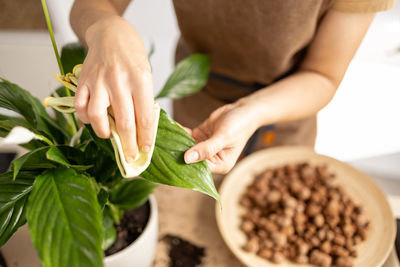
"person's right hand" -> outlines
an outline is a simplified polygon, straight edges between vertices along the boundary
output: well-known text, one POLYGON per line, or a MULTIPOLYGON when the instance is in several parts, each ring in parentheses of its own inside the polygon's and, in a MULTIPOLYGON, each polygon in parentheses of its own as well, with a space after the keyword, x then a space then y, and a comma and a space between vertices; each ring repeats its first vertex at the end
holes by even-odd
POLYGON ((88 53, 83 65, 75 99, 75 106, 79 119, 84 123, 91 124, 96 134, 102 138, 110 138, 110 130, 107 109, 110 105, 114 114, 117 132, 120 136, 126 160, 130 163, 138 153, 138 148, 144 152, 149 151, 154 137, 155 120, 153 86, 151 70, 144 44, 135 29, 123 18, 116 16, 112 16, 97 22, 89 27, 85 37, 88 47, 88 53))

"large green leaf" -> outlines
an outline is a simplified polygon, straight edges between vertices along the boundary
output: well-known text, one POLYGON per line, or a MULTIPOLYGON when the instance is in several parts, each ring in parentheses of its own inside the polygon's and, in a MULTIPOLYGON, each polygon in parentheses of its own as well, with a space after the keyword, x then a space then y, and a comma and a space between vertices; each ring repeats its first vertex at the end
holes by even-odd
POLYGON ((148 197, 156 186, 156 184, 140 179, 129 180, 125 179, 111 189, 110 202, 116 205, 120 208, 124 210, 130 210, 135 208, 141 205, 147 201, 148 197))
POLYGON ((37 174, 33 172, 20 172, 16 181, 14 181, 12 172, 8 172, 0 175, 0 247, 4 245, 17 229, 25 223, 26 219, 25 212, 26 214, 26 203, 28 195, 31 191, 34 178, 37 174))
POLYGON ((157 183, 187 188, 207 194, 219 201, 219 195, 214 185, 210 170, 206 162, 204 161, 192 164, 186 164, 184 161, 184 153, 196 143, 192 137, 171 119, 165 111, 161 110, 155 146, 150 165, 140 176, 147 180, 157 183))
POLYGON ((34 245, 39 254, 41 260, 44 267, 65 267, 69 266, 80 267, 95 267, 102 266, 103 253, 101 248, 102 240, 102 218, 100 208, 97 201, 96 192, 93 185, 89 179, 85 176, 77 174, 74 170, 63 167, 58 167, 46 171, 36 178, 31 194, 29 198, 27 216, 30 234, 34 245))
POLYGON ((61 60, 63 68, 65 73, 72 72, 73 67, 78 64, 82 64, 86 56, 86 50, 78 43, 70 43, 64 46, 63 47, 61 53, 61 60))
POLYGON ((204 87, 207 81, 210 69, 210 60, 208 56, 200 54, 193 54, 180 62, 176 67, 173 72, 169 77, 166 83, 161 91, 156 98, 167 97, 174 99, 181 98, 190 95, 199 91, 204 87))
POLYGON ((61 128, 48 114, 39 100, 31 95, 29 92, 19 87, 19 86, 8 81, 0 78, 0 107, 14 111, 18 113, 24 117, 31 130, 34 129, 36 133, 39 133, 44 135, 51 139, 54 139, 58 143, 65 143, 70 137, 67 131, 61 128))

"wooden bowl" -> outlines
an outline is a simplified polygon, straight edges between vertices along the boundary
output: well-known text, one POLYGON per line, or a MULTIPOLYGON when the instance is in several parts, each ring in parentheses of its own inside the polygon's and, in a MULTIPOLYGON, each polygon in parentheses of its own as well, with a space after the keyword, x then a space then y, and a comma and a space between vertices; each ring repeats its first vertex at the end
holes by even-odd
POLYGON ((248 266, 266 267, 271 266, 285 266, 289 267, 312 266, 295 264, 288 261, 280 265, 274 264, 254 254, 245 252, 242 248, 246 241, 246 236, 239 228, 241 217, 244 213, 245 209, 238 204, 241 196, 257 174, 268 168, 281 166, 290 163, 298 163, 307 162, 313 165, 326 164, 329 171, 336 174, 336 183, 342 186, 357 204, 361 204, 365 208, 365 213, 371 224, 368 237, 365 241, 356 246, 358 257, 354 260, 355 266, 370 267, 377 267, 382 265, 388 256, 394 244, 396 230, 394 217, 385 195, 382 191, 370 177, 347 164, 326 156, 317 154, 310 148, 293 146, 272 148, 257 152, 242 160, 225 178, 220 188, 222 211, 217 203, 216 210, 216 215, 218 227, 223 238, 227 245, 240 261, 248 266))

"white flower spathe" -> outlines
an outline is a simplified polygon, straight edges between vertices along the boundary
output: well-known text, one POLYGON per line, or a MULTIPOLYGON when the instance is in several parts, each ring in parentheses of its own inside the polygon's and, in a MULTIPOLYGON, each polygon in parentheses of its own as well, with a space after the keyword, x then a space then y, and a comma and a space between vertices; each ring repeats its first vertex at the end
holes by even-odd
POLYGON ((34 139, 37 139, 42 140, 42 138, 41 138, 31 131, 25 128, 20 126, 15 126, 9 133, 5 138, 0 138, 0 145, 6 145, 17 144, 15 145, 23 144, 27 143, 34 139))

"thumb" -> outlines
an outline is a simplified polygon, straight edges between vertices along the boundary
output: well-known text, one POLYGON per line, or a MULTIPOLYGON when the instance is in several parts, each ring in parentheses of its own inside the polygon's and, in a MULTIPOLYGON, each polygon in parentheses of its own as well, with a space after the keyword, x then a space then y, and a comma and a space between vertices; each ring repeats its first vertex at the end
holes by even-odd
POLYGON ((224 148, 225 144, 223 137, 219 135, 215 135, 210 138, 206 140, 195 145, 187 151, 186 152, 184 158, 186 163, 188 164, 197 162, 211 158, 220 151, 224 148))

